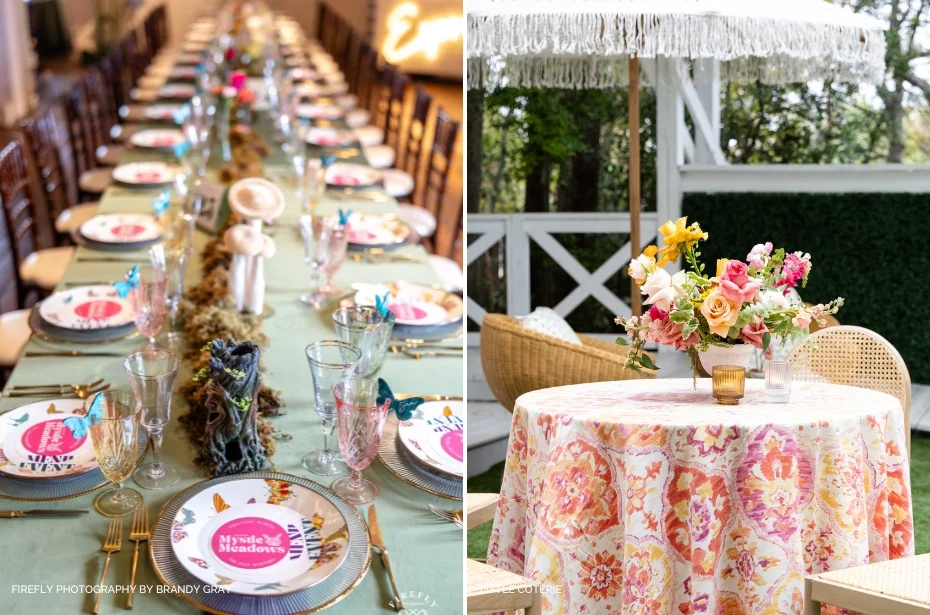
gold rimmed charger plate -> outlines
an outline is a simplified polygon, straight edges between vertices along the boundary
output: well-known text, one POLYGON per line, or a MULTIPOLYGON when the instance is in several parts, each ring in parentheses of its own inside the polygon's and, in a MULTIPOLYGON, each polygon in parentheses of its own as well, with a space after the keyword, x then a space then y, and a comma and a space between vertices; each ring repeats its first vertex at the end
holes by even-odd
MULTIPOLYGON (((160 582, 165 585, 171 585, 160 568, 155 552, 154 533, 166 511, 180 499, 209 482, 225 482, 247 478, 270 478, 288 481, 306 488, 310 488, 300 482, 304 481, 317 484, 345 504, 346 510, 339 510, 344 516, 354 514, 364 530, 364 537, 367 544, 366 557, 358 576, 342 593, 325 602, 298 613, 306 614, 318 612, 342 600, 360 584, 369 570, 371 561, 371 542, 367 530, 367 523, 355 507, 347 503, 327 488, 306 478, 274 471, 260 471, 204 480, 193 484, 170 499, 158 512, 151 527, 153 532, 148 549, 149 559, 160 582)), ((217 615, 230 615, 230 611, 219 610, 197 601, 185 594, 179 592, 175 595, 205 612, 217 615)), ((233 594, 222 594, 236 598, 243 598, 233 594)), ((275 593, 261 599, 276 597, 275 593)), ((287 594, 280 597, 292 596, 295 594, 287 594)), ((208 586, 196 579, 197 583, 208 586)))
MULTIPOLYGON (((403 482, 419 490, 447 499, 457 501, 463 501, 463 498, 454 496, 417 483, 402 475, 383 458, 379 447, 378 459, 386 469, 403 482)), ((437 395, 423 395, 405 394, 396 394, 397 399, 404 399, 412 397, 420 397, 427 401, 463 401, 463 398, 459 396, 437 395)), ((397 447, 397 432, 395 426, 391 437, 394 441, 393 445, 387 444, 389 446, 393 446, 395 450, 395 454, 399 457, 405 453, 397 447)), ((436 477, 452 481, 457 480, 462 481, 464 486, 464 479, 459 479, 451 476, 436 477)), ((424 466, 422 470, 430 474, 436 474, 424 466)), ((399 423, 395 417, 389 417, 389 420, 394 420, 395 424, 399 423)), ((415 462, 408 460, 411 464, 415 462)))

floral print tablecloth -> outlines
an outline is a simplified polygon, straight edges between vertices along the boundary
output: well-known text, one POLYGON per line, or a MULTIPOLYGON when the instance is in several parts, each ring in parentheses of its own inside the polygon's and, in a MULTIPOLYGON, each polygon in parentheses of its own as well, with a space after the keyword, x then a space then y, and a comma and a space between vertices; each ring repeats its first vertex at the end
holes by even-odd
POLYGON ((763 381, 747 380, 745 398, 738 407, 715 404, 709 380, 660 379, 586 384, 537 391, 520 396, 515 407, 502 490, 488 552, 488 563, 544 583, 543 612, 553 614, 744 614, 775 615, 803 613, 803 576, 816 573, 914 554, 909 470, 901 404, 888 394, 837 385, 794 383, 789 405, 766 404, 763 381))

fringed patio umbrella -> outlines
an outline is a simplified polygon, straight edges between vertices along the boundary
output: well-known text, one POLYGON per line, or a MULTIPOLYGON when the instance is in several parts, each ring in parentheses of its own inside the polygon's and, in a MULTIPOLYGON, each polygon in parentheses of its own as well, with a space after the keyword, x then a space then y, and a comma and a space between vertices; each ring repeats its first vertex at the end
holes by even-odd
MULTIPOLYGON (((498 86, 575 89, 629 87, 630 179, 631 256, 640 250, 639 58, 666 58, 697 62, 717 59, 722 79, 776 84, 825 79, 850 82, 881 83, 885 68, 885 23, 822 0, 469 0, 467 37, 468 87, 472 89, 498 86)), ((633 314, 641 313, 641 298, 634 285, 632 290, 633 314)), ((680 75, 659 72, 658 79, 674 82, 680 75)))

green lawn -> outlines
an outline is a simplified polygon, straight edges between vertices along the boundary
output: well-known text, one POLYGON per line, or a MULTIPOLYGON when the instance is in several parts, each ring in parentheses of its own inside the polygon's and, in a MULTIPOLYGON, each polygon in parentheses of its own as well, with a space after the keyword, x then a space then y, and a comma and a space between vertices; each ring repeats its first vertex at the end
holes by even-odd
MULTIPOLYGON (((915 530, 916 554, 930 553, 930 436, 922 435, 913 435, 912 443, 911 481, 915 530)), ((485 473, 468 479, 468 491, 476 493, 499 492, 505 464, 500 463, 485 473)), ((488 522, 468 532, 467 553, 469 558, 485 559, 492 523, 488 522)))

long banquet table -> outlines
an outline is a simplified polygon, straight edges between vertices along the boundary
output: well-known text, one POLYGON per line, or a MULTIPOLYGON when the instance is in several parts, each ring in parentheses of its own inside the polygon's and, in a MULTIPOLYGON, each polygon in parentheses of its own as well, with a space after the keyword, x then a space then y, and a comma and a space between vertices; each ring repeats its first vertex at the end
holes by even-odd
MULTIPOLYGON (((279 441, 273 461, 277 471, 310 478, 328 486, 336 477, 315 477, 301 468, 301 457, 322 444, 321 421, 313 409, 313 389, 304 349, 309 342, 334 338, 330 310, 315 311, 299 303, 296 296, 309 288, 309 273, 303 261, 303 246, 296 226, 300 213, 292 188, 283 180, 290 168, 269 135, 265 137, 277 152, 265 160, 266 176, 284 189, 289 205, 273 231, 278 251, 266 268, 268 291, 265 302, 276 312, 263 325, 269 342, 262 354, 268 384, 281 392, 287 415, 271 419, 276 427, 294 436, 292 441, 279 441)), ((0 509, 89 509, 92 513, 82 517, 0 520, 0 612, 12 615, 90 612, 95 596, 78 588, 98 584, 104 557, 100 549, 108 521, 92 509, 96 492, 73 499, 36 503, 0 500, 0 509)), ((381 496, 375 501, 397 582, 408 608, 427 608, 429 613, 459 613, 462 605, 463 532, 429 512, 428 503, 448 509, 461 508, 461 503, 443 499, 400 481, 377 458, 363 474, 380 486, 381 496)), ((23 357, 6 386, 45 383, 84 383, 103 377, 116 388, 129 388, 120 357, 23 357)), ((390 354, 380 374, 399 393, 462 396, 463 364, 458 356, 419 360, 390 354)), ((163 446, 163 458, 181 471, 181 482, 165 490, 151 491, 135 487, 144 497, 153 527, 156 513, 176 494, 206 477, 193 465, 194 452, 176 418, 187 408, 176 392, 163 446)), ((373 551, 371 568, 356 588, 326 610, 334 614, 390 612, 391 588, 380 558, 373 551)), ((335 282, 347 289, 351 283, 405 280, 429 284, 439 282, 428 264, 404 263, 364 264, 347 259, 337 274, 335 282)), ((141 613, 195 613, 199 609, 161 589, 147 554, 140 558, 137 586, 147 586, 147 593, 136 592, 134 611, 141 613)), ((81 257, 106 255, 80 246, 61 284, 121 279, 132 264, 122 263, 78 262, 81 257)), ((158 191, 129 189, 115 186, 107 190, 100 201, 100 213, 151 213, 151 201, 158 191)), ((334 216, 338 208, 364 212, 396 212, 396 201, 323 199, 319 213, 334 216)), ((130 517, 125 518, 123 549, 113 557, 106 583, 107 587, 128 586, 133 544, 127 540, 130 517)), ((130 354, 142 344, 142 337, 100 346, 79 347, 48 343, 34 337, 24 350, 81 349, 130 354)), ((188 288, 200 280, 199 251, 211 236, 198 230, 186 281, 188 288)), ((122 611, 128 594, 120 592, 103 596, 101 613, 122 611)), ((128 149, 124 162, 157 159, 157 154, 128 149)), ((1 397, 0 412, 37 400, 1 397)), ((192 376, 185 362, 177 384, 192 376)), ((147 260, 145 252, 135 253, 140 262, 147 260)), ((416 246, 416 255, 425 256, 424 248, 416 246)), ((367 518, 367 504, 358 509, 367 518)))

